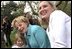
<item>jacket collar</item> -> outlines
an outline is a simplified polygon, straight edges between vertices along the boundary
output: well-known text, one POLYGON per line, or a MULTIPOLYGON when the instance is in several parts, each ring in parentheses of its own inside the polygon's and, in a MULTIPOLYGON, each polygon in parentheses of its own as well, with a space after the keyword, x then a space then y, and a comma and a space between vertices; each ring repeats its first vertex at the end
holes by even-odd
POLYGON ((27 29, 27 35, 31 35, 31 29, 32 25, 30 23, 27 29))

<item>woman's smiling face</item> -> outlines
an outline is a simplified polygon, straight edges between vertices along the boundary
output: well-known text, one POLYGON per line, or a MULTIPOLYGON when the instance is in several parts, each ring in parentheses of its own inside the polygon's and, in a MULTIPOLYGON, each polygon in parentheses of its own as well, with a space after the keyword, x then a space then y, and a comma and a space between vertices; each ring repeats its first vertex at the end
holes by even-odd
POLYGON ((39 5, 39 15, 42 19, 46 19, 49 18, 49 17, 53 10, 53 7, 46 1, 42 1, 39 5))
POLYGON ((27 24, 23 22, 18 22, 20 23, 16 22, 15 25, 18 30, 22 33, 25 33, 27 30, 27 24))

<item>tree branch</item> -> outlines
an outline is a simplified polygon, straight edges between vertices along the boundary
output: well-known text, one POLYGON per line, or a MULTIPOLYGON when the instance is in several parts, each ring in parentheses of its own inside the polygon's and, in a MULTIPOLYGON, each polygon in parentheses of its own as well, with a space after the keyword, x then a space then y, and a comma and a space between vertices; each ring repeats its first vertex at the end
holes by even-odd
POLYGON ((63 1, 58 1, 60 2, 55 6, 58 7, 62 2, 63 1))
POLYGON ((30 2, 28 1, 27 1, 29 5, 30 6, 32 11, 34 15, 38 15, 39 14, 35 12, 30 2))

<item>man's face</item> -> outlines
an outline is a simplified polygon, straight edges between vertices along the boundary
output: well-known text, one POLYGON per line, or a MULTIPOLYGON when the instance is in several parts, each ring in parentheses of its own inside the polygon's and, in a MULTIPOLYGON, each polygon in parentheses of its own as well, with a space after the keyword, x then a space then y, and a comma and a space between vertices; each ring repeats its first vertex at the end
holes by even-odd
POLYGON ((53 8, 52 7, 47 1, 42 1, 39 5, 39 15, 42 19, 46 19, 49 18, 49 17, 51 13, 53 8))

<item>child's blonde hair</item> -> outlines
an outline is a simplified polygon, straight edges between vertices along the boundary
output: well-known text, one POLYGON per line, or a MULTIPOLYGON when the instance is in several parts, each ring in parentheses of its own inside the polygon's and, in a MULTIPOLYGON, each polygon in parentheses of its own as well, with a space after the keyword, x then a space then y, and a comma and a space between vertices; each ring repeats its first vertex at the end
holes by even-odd
POLYGON ((17 40, 20 39, 23 41, 23 44, 26 44, 26 40, 24 36, 19 32, 17 32, 14 37, 13 44, 16 44, 17 40))

